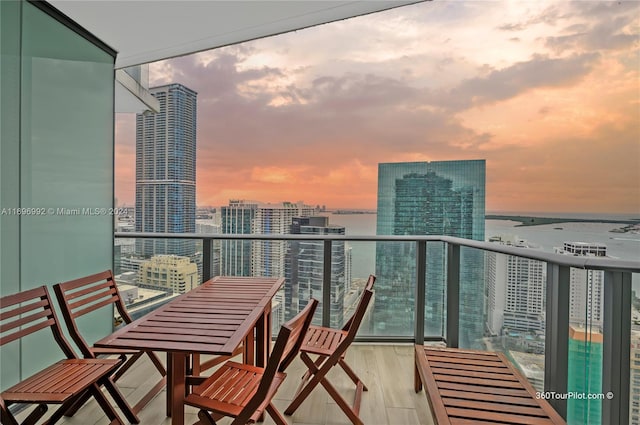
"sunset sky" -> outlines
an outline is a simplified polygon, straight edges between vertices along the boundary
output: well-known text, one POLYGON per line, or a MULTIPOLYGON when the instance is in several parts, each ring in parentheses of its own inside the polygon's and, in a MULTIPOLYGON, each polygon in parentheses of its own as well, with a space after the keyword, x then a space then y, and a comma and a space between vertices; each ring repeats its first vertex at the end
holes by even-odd
MULTIPOLYGON (((494 211, 640 213, 640 2, 437 1, 414 5, 161 62, 150 64, 150 86, 178 82, 198 92, 197 167, 197 205, 226 205, 230 199, 249 199, 269 202, 300 201, 332 208, 376 208, 378 162, 486 159, 486 210, 494 211)), ((135 204, 135 114, 116 115, 116 195, 119 204, 135 204)))

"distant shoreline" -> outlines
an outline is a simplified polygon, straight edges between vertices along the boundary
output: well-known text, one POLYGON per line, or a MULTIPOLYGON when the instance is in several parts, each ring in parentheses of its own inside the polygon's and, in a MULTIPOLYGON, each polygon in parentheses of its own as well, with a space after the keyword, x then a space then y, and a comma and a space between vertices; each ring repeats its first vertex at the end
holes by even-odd
POLYGON ((519 224, 514 227, 530 226, 545 225, 561 223, 604 223, 630 225, 640 225, 640 219, 634 219, 623 220, 617 219, 598 219, 596 218, 592 219, 564 218, 544 217, 500 215, 486 215, 485 220, 506 220, 519 222, 519 224))
POLYGON ((377 214, 377 211, 359 210, 338 210, 328 211, 328 210, 324 212, 326 212, 339 215, 343 215, 362 214, 377 214))

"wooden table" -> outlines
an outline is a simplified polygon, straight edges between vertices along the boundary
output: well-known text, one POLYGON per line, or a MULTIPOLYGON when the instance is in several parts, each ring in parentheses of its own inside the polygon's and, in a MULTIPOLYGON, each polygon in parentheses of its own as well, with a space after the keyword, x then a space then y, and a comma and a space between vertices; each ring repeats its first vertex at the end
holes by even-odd
POLYGON ((231 355, 241 342, 245 343, 245 362, 264 367, 269 354, 271 337, 271 299, 284 282, 284 278, 246 277, 233 277, 219 276, 178 297, 154 311, 95 343, 99 347, 161 351, 167 353, 169 378, 167 384, 167 416, 171 416, 173 425, 184 423, 184 397, 187 389, 186 378, 187 362, 190 354, 195 353, 218 355, 231 355))

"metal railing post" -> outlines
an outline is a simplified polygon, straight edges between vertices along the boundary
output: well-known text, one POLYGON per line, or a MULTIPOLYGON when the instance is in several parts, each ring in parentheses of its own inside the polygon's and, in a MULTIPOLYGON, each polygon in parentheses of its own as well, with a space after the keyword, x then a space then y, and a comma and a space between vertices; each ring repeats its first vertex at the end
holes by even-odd
POLYGON ((606 394, 602 402, 602 424, 624 424, 629 423, 630 369, 631 318, 632 280, 631 273, 616 271, 605 271, 604 277, 603 357, 602 380, 602 393, 606 394))
POLYGON ((447 305, 446 314, 446 337, 447 347, 459 348, 459 311, 460 289, 460 246, 449 243, 447 245, 447 280, 446 291, 447 297, 446 301, 447 305))
POLYGON ((426 260, 427 256, 426 251, 426 246, 427 242, 424 240, 418 240, 416 243, 416 277, 415 300, 415 312, 414 335, 414 340, 415 344, 423 345, 424 341, 424 331, 425 309, 426 279, 426 260))
POLYGON ((330 326, 331 306, 331 292, 332 258, 332 240, 324 240, 323 263, 323 293, 322 300, 322 324, 325 328, 330 326))
MULTIPOLYGON (((545 391, 554 392, 558 394, 567 394, 568 380, 569 319, 570 281, 570 267, 551 263, 547 263, 546 304, 545 345, 545 365, 544 386, 545 391)), ((558 399, 554 398, 547 400, 561 416, 566 419, 567 413, 567 403, 566 398, 562 397, 558 399)))
POLYGON ((213 277, 211 276, 212 270, 212 239, 203 237, 202 239, 203 253, 202 274, 203 272, 202 281, 203 283, 207 281, 213 277))

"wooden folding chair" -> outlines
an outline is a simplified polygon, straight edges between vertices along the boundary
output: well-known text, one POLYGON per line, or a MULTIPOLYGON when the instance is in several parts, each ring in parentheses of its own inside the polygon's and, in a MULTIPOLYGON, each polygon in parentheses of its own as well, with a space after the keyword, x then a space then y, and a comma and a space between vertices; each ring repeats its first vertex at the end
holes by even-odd
MULTIPOLYGON (((121 394, 109 378, 120 365, 122 361, 118 359, 82 359, 78 358, 63 334, 57 317, 52 307, 50 296, 46 286, 33 289, 0 298, 0 347, 49 327, 56 341, 66 358, 42 370, 2 392, 0 396, 0 418, 2 423, 8 425, 18 425, 18 421, 8 408, 12 404, 20 403, 37 405, 21 424, 35 424, 48 410, 47 404, 56 404, 60 405, 47 421, 46 424, 54 424, 80 399, 93 396, 110 420, 119 424, 124 424, 99 387, 104 386, 111 395, 118 406, 122 409, 126 404, 121 394)), ((123 409, 129 421, 138 423, 137 418, 130 415, 123 409)))
POLYGON ((256 422, 266 410, 277 425, 287 425, 286 421, 272 403, 272 399, 286 376, 284 371, 297 355, 318 303, 316 299, 311 299, 305 308, 294 318, 282 325, 271 354, 265 368, 229 361, 222 366, 212 375, 194 389, 185 399, 186 404, 200 408, 198 425, 215 425, 214 417, 229 416, 235 418, 230 425, 242 425, 256 422))
POLYGON ((126 350, 94 347, 89 345, 83 337, 77 326, 76 319, 100 309, 112 306, 116 309, 125 323, 131 323, 132 319, 127 310, 121 297, 111 271, 107 271, 54 285, 54 290, 71 337, 77 345, 85 358, 96 358, 107 355, 120 355, 126 360, 115 373, 112 378, 115 383, 142 355, 147 354, 162 377, 139 402, 132 408, 126 408, 135 415, 166 386, 166 369, 156 354, 150 351, 126 350))
POLYGON ((375 276, 370 275, 362 294, 354 314, 340 330, 311 325, 300 350, 300 357, 308 368, 302 380, 294 398, 285 411, 285 415, 292 415, 318 384, 322 385, 338 405, 353 423, 359 425, 363 424, 359 414, 362 392, 368 390, 362 381, 349 366, 344 359, 346 351, 353 341, 364 316, 373 293, 372 289, 375 282, 375 276), (353 406, 349 405, 326 378, 327 374, 337 363, 356 385, 356 392, 353 406), (309 355, 314 354, 318 356, 314 362, 309 355))

